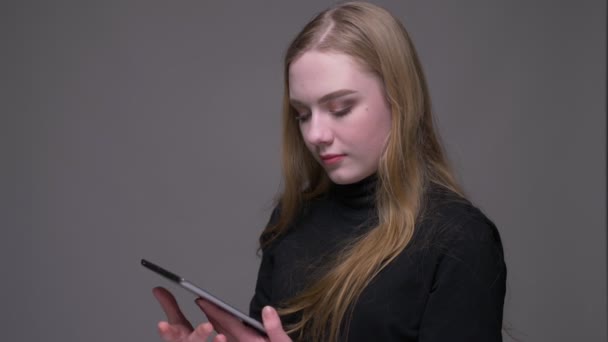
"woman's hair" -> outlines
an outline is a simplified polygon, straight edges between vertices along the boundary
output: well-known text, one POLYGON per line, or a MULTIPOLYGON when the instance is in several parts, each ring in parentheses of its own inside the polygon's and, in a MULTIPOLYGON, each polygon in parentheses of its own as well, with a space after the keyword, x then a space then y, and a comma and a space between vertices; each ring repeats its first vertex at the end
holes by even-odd
POLYGON ((421 66, 408 34, 400 22, 387 11, 370 3, 351 2, 338 5, 319 14, 303 28, 287 49, 284 68, 284 79, 282 151, 283 189, 278 199, 278 217, 265 229, 260 240, 263 248, 285 233, 305 202, 327 191, 330 184, 329 178, 305 146, 294 111, 289 102, 289 66, 304 53, 311 50, 346 54, 382 80, 386 97, 391 109, 391 128, 386 146, 378 164, 376 197, 378 224, 367 233, 353 241, 337 256, 327 271, 300 293, 280 307, 281 315, 295 315, 299 320, 288 328, 292 336, 320 341, 337 341, 342 329, 347 330, 352 308, 363 290, 382 269, 401 253, 411 240, 423 205, 425 190, 432 182, 457 193, 461 193, 451 172, 434 129, 428 90, 421 66))

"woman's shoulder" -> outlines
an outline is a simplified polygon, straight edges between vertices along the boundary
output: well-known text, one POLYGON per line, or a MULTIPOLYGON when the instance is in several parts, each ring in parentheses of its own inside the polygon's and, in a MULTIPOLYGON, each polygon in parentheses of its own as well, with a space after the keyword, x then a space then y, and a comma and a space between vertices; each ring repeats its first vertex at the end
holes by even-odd
POLYGON ((262 251, 266 252, 271 246, 275 244, 277 239, 280 236, 276 230, 268 229, 276 225, 279 219, 281 212, 281 207, 280 202, 277 201, 274 206, 271 213, 265 228, 261 234, 259 240, 260 245, 262 251))
POLYGON ((443 186, 434 184, 428 188, 419 220, 418 230, 424 239, 438 240, 446 242, 453 241, 484 241, 491 242, 501 245, 500 235, 498 229, 492 220, 487 217, 483 212, 466 198, 455 192, 443 186))
POLYGON ((306 199, 294 210, 289 220, 285 222, 281 222, 282 216, 284 212, 282 205, 281 200, 276 200, 273 208, 265 228, 261 234, 259 241, 263 251, 271 249, 282 242, 288 236, 307 227, 301 223, 314 212, 317 217, 327 217, 326 212, 332 209, 327 192, 314 197, 306 199), (281 228, 277 227, 281 224, 281 228))

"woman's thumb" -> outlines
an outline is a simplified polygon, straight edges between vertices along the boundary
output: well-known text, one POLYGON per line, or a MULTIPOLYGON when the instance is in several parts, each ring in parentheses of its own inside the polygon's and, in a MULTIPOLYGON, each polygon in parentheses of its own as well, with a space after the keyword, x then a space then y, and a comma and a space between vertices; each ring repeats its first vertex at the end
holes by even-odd
POLYGON ((284 330, 281 323, 280 318, 276 310, 269 306, 263 307, 262 313, 263 323, 270 341, 273 342, 291 342, 291 340, 284 330))

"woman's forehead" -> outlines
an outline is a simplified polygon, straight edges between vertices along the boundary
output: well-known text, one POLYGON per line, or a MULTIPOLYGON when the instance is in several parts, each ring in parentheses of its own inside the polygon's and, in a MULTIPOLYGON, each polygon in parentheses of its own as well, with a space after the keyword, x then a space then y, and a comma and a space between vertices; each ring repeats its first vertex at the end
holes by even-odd
POLYGON ((327 94, 342 90, 351 90, 351 92, 364 92, 368 91, 370 87, 378 86, 378 79, 374 74, 364 70, 360 63, 350 56, 339 53, 314 51, 310 51, 305 53, 291 63, 289 70, 289 82, 290 98, 300 103, 315 102, 327 94))

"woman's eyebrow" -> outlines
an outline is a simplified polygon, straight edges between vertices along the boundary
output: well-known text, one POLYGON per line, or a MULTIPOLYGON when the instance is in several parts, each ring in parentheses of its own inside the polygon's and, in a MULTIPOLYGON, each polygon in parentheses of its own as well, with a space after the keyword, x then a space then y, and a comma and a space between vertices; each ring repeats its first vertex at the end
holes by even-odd
MULTIPOLYGON (((327 94, 323 96, 318 100, 318 104, 322 104, 330 101, 337 98, 355 93, 357 92, 354 90, 345 89, 341 89, 327 94)), ((307 106, 303 103, 295 99, 290 99, 290 103, 294 106, 299 106, 304 107, 307 106)))

